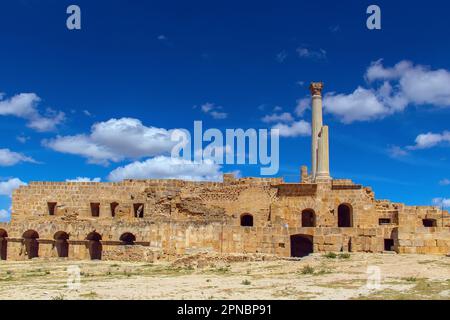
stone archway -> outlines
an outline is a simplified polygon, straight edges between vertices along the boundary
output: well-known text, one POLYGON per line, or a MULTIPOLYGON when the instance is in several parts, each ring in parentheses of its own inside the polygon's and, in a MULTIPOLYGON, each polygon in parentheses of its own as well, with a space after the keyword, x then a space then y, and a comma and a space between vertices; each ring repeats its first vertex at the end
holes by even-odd
POLYGON ((89 252, 90 258, 92 260, 101 260, 102 254, 102 246, 101 242, 102 238, 100 234, 95 231, 93 231, 87 235, 86 240, 88 240, 88 244, 87 244, 89 252))
POLYGON ((309 235, 299 234, 295 235, 290 236, 291 251, 291 257, 303 257, 313 253, 313 237, 309 235))
POLYGON ((351 227, 353 227, 353 213, 352 206, 348 204, 340 204, 338 207, 338 227, 346 228, 351 227))
POLYGON ((122 234, 119 239, 124 245, 134 245, 134 243, 136 240, 136 239, 135 235, 129 232, 126 232, 122 234))
POLYGON ((302 211, 302 216, 301 218, 302 222, 301 226, 304 227, 315 227, 316 225, 316 216, 314 210, 310 209, 306 209, 302 211))
POLYGON ((35 258, 39 256, 39 244, 37 239, 39 238, 39 234, 34 230, 27 230, 27 231, 23 233, 22 237, 24 242, 26 254, 27 254, 29 259, 35 258))
POLYGON ((54 237, 56 250, 57 250, 58 257, 68 257, 69 249, 69 244, 67 240, 69 239, 69 235, 65 232, 63 231, 59 231, 55 233, 54 237))
POLYGON ((0 260, 7 260, 7 239, 8 235, 5 229, 0 229, 0 260))

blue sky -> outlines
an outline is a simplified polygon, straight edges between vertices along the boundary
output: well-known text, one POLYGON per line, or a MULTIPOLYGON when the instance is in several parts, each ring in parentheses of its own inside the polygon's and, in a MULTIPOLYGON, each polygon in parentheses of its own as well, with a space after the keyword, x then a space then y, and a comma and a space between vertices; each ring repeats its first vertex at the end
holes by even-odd
POLYGON ((80 177, 104 181, 135 174, 152 177, 164 175, 215 177, 218 173, 239 170, 242 176, 259 176, 259 166, 232 166, 197 168, 192 173, 181 164, 165 162, 167 130, 178 128, 193 129, 193 120, 202 120, 205 128, 269 128, 281 125, 284 129, 280 142, 280 175, 288 181, 298 181, 299 166, 310 163, 310 137, 307 131, 311 116, 307 101, 309 81, 325 82, 324 120, 330 127, 331 175, 336 178, 350 178, 359 183, 373 187, 378 198, 420 205, 435 203, 450 204, 449 126, 450 110, 450 43, 448 39, 450 3, 434 0, 425 2, 395 1, 283 1, 107 1, 20 0, 0 3, 0 98, 0 208, 4 219, 8 218, 11 189, 21 184, 39 180, 63 181, 80 177), (71 4, 80 5, 82 16, 82 30, 66 29, 66 7, 71 4), (367 6, 375 3, 381 7, 382 30, 366 29, 367 6))

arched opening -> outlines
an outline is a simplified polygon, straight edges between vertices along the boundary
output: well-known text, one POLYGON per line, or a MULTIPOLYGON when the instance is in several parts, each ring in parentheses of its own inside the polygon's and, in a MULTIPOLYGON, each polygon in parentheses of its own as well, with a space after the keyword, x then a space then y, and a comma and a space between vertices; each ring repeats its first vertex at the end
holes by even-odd
POLYGON ((92 260, 101 260, 102 252, 102 246, 101 242, 102 238, 100 234, 95 231, 93 231, 87 235, 86 240, 88 240, 88 248, 91 261, 92 260))
POLYGON ((136 239, 135 235, 129 232, 125 232, 127 233, 123 233, 120 237, 120 240, 123 244, 128 245, 134 245, 134 243, 136 240, 136 239))
POLYGON ((313 238, 312 236, 299 234, 300 235, 293 235, 290 237, 291 249, 291 256, 294 257, 303 257, 313 253, 313 238))
POLYGON ((306 209, 302 211, 302 227, 316 227, 315 214, 314 210, 310 209, 306 209))
POLYGON ((253 227, 253 216, 250 214, 242 214, 240 220, 240 225, 244 227, 253 227))
POLYGON ((353 226, 352 217, 352 207, 348 204, 340 204, 338 208, 338 227, 342 227, 343 228, 348 227, 352 227, 353 226))
POLYGON ((69 244, 67 240, 69 239, 69 235, 65 232, 63 231, 59 231, 54 234, 55 246, 57 251, 58 257, 68 257, 69 248, 69 244))
POLYGON ((39 245, 38 241, 39 235, 36 231, 32 230, 27 230, 27 231, 23 233, 22 237, 24 240, 25 250, 25 254, 27 254, 29 259, 33 258, 38 257, 39 249, 39 245))
POLYGON ((8 235, 5 229, 0 229, 0 260, 7 260, 7 239, 8 235))

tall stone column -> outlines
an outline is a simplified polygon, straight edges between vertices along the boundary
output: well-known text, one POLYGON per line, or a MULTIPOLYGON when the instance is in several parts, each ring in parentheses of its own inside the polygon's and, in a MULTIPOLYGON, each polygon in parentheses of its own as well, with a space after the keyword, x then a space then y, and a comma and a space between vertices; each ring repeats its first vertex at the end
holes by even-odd
POLYGON ((329 135, 328 126, 323 126, 321 131, 319 135, 318 148, 318 168, 316 174, 316 181, 326 181, 330 180, 329 159, 329 135))
POLYGON ((319 134, 322 128, 323 123, 322 116, 322 98, 323 82, 313 82, 310 84, 310 88, 312 99, 312 129, 311 152, 311 180, 315 181, 317 171, 318 161, 318 142, 319 134))

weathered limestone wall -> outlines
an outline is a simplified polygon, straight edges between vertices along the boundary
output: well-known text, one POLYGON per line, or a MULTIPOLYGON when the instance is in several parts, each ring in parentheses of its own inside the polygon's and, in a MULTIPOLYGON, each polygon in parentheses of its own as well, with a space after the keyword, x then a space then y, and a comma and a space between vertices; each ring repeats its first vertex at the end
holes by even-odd
POLYGON ((152 180, 132 181, 128 180, 118 183, 94 183, 90 182, 72 183, 33 182, 14 191, 13 196, 12 215, 12 221, 18 221, 32 217, 45 217, 49 219, 55 218, 49 215, 48 203, 56 203, 55 217, 64 217, 68 219, 72 217, 82 218, 92 218, 90 203, 100 203, 100 218, 112 218, 111 203, 118 203, 115 219, 134 218, 133 205, 144 203, 144 217, 169 216, 176 219, 189 218, 204 218, 221 217, 225 213, 232 215, 238 206, 256 211, 255 206, 259 205, 259 200, 263 201, 260 207, 270 201, 265 193, 259 197, 260 191, 269 189, 272 183, 281 183, 280 179, 248 179, 233 180, 228 183, 187 182, 176 180, 152 180), (248 203, 250 199, 252 203, 248 203))
POLYGON ((8 259, 20 260, 27 259, 24 243, 21 237, 23 229, 31 229, 37 231, 39 235, 39 257, 48 258, 58 258, 53 237, 57 230, 68 230, 69 236, 69 258, 74 259, 90 259, 87 247, 88 241, 84 240, 89 232, 96 230, 102 235, 103 254, 101 258, 111 260, 138 260, 153 261, 157 258, 202 252, 231 253, 258 253, 275 254, 281 256, 290 256, 290 236, 294 234, 309 235, 313 237, 314 251, 320 252, 331 251, 349 251, 349 241, 351 237, 351 251, 383 252, 383 229, 337 228, 287 228, 279 226, 275 227, 247 227, 223 225, 216 223, 206 224, 201 226, 191 223, 160 223, 147 225, 149 226, 130 225, 120 228, 89 224, 70 225, 66 223, 53 223, 49 226, 32 223, 20 225, 20 228, 3 224, 0 228, 8 229, 8 259), (130 232, 136 235, 136 245, 125 245, 118 240, 123 232, 130 232))
MULTIPOLYGON (((301 226, 301 212, 306 209, 313 209, 317 214, 316 227, 335 227, 339 224, 337 223, 338 215, 338 207, 342 204, 347 204, 352 207, 353 223, 353 227, 374 227, 378 226, 378 214, 376 210, 372 192, 367 189, 351 189, 342 188, 330 189, 330 183, 318 184, 317 191, 314 195, 301 195, 295 193, 287 194, 280 193, 276 199, 272 206, 272 213, 274 221, 282 221, 290 226, 301 226)), ((298 185, 292 185, 293 189, 298 185)))
POLYGON ((39 234, 39 257, 58 257, 54 237, 57 232, 64 231, 69 235, 69 259, 90 259, 88 235, 96 232, 101 238, 103 259, 141 260, 150 261, 161 258, 206 251, 221 253, 262 253, 291 256, 292 237, 299 235, 311 240, 313 252, 350 251, 383 252, 386 248, 385 240, 391 240, 394 250, 403 253, 448 253, 450 249, 450 223, 449 214, 433 207, 412 207, 376 199, 372 190, 355 184, 349 180, 335 180, 316 183, 285 183, 280 179, 236 179, 231 175, 224 175, 224 183, 190 182, 171 180, 128 180, 117 183, 66 183, 36 182, 20 188, 13 193, 12 222, 0 226, 7 234, 8 259, 26 259, 23 235, 26 230, 34 230, 39 234), (350 209, 351 225, 347 227, 338 227, 339 208, 343 205, 350 209), (314 212, 314 226, 302 226, 302 213, 305 209, 314 212), (127 245, 120 240, 124 233, 132 233, 135 238, 135 245, 127 245), (242 215, 252 215, 252 226, 241 226, 242 215), (91 203, 99 203, 99 216, 92 216, 91 203), (436 227, 424 227, 423 219, 433 219, 436 227), (48 203, 56 203, 54 215, 50 215, 48 203), (136 205, 143 206, 142 218, 136 211, 136 205))
POLYGON ((439 209, 435 207, 429 207, 425 206, 421 207, 405 206, 401 206, 399 214, 399 226, 398 231, 399 253, 420 253, 443 254, 449 253, 450 245, 450 217, 448 212, 439 209), (432 227, 426 227, 422 224, 424 219, 432 219, 436 221, 436 226, 432 227))

